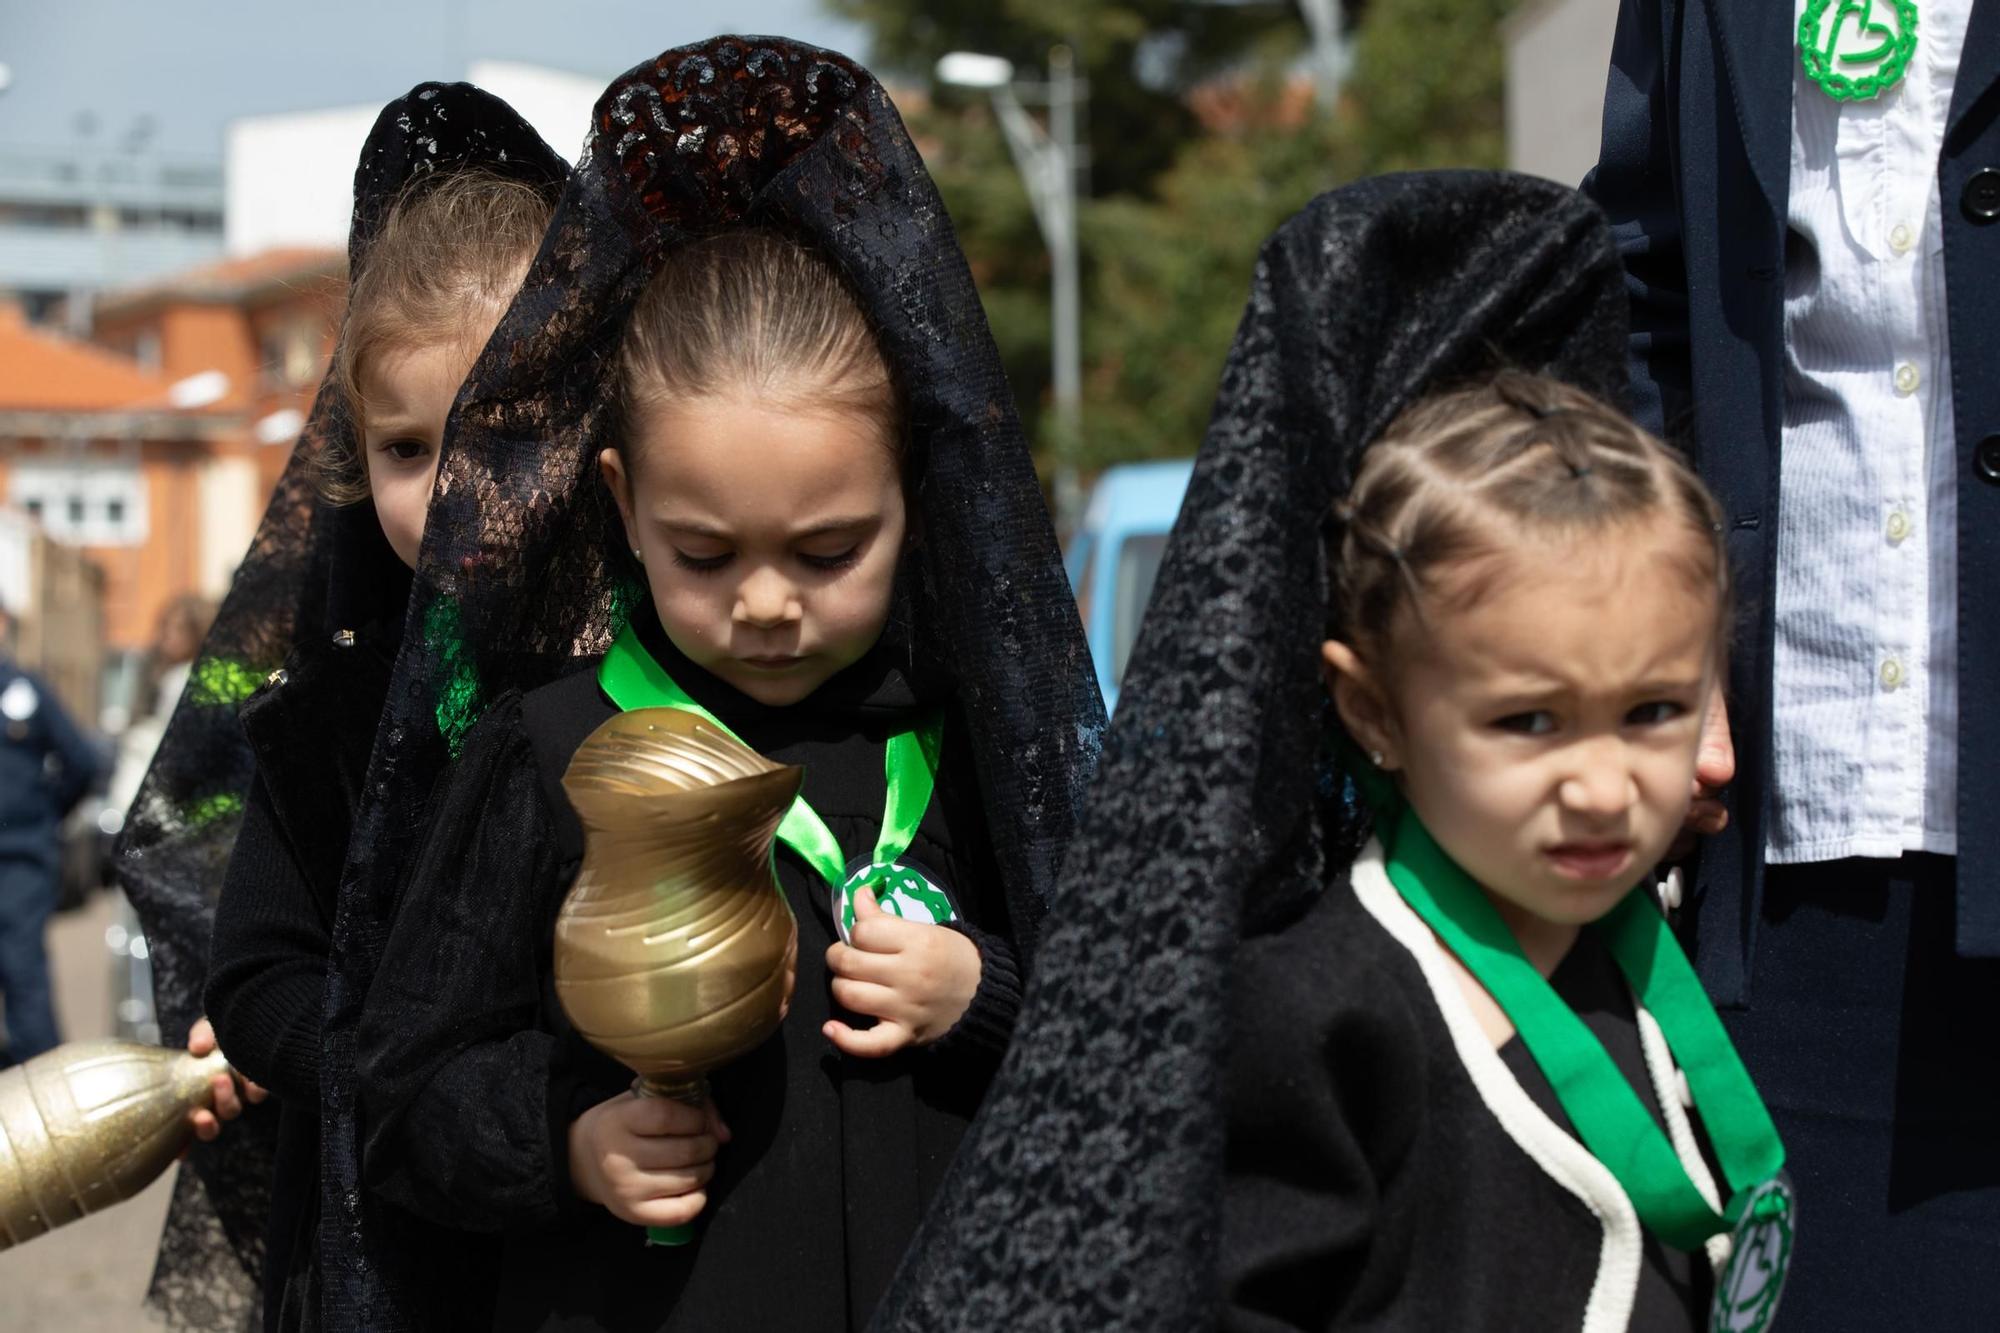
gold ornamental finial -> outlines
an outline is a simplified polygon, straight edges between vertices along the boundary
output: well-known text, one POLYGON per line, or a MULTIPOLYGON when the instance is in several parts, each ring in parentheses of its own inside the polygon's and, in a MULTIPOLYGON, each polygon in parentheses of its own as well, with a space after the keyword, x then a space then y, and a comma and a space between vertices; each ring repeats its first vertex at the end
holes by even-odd
POLYGON ((797 923, 773 875, 772 850, 777 827, 800 787, 801 770, 769 762, 710 722, 677 708, 626 711, 603 724, 580 746, 562 781, 586 833, 582 867, 557 917, 554 956, 555 987, 564 1010, 583 1038, 636 1072, 641 1092, 696 1100, 703 1075, 752 1051, 775 1031, 789 1006, 796 971, 797 923))
POLYGON ((113 1040, 71 1042, 0 1073, 0 1249, 5 1249, 136 1195, 169 1167, 192 1138, 189 1111, 213 1105, 212 1077, 230 1070, 220 1051, 198 1058, 184 1051, 113 1040))

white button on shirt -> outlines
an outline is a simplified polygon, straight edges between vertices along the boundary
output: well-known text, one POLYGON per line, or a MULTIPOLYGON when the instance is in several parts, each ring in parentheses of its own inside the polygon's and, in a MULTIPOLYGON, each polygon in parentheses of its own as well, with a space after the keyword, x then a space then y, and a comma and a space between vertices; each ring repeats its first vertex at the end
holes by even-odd
POLYGON ((1907 851, 1955 852, 1956 750, 1956 477, 1937 165, 1972 0, 1924 0, 1916 50, 1901 84, 1871 101, 1835 102, 1806 76, 1793 50, 1794 100, 1785 311, 1786 397, 1781 456, 1775 612, 1773 816, 1765 852, 1772 863, 1897 856, 1907 851))

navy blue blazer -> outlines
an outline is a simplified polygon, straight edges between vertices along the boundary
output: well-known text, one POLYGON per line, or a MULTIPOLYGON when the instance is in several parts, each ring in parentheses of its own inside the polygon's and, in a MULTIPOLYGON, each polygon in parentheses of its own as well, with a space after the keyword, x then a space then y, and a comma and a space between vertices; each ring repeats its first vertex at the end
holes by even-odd
POLYGON ((72 720, 53 690, 43 679, 0 654, 0 861, 30 861, 53 872, 60 858, 59 826, 100 774, 105 764, 98 750, 72 720))
MULTIPOLYGON (((1797 55, 1793 0, 1621 0, 1605 106, 1600 162, 1583 187, 1608 213, 1625 263, 1632 302, 1632 373, 1636 415, 1690 450, 1726 514, 1728 548, 1743 608, 1728 685, 1739 773, 1730 793, 1731 828, 1705 846, 1694 879, 1695 954, 1712 995, 1726 1004, 1746 1001, 1764 875, 1762 852, 1770 806, 1773 605, 1784 370, 1783 315, 1792 99, 1797 55)), ((1959 866, 2000 866, 2000 819, 1984 807, 2000 787, 2000 691, 1992 687, 2000 650, 2000 214, 2000 0, 1975 0, 1939 165, 1959 486, 1959 866)), ((2000 885, 1960 874, 1956 942, 1965 956, 2000 957, 2000 885)))

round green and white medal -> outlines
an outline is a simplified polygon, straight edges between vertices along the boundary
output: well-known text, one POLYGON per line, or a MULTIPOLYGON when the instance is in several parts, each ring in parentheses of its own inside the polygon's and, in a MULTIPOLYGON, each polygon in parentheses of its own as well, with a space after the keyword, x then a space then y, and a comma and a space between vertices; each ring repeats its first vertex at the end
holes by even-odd
POLYGON ((1828 96, 1842 101, 1871 99, 1896 86, 1905 75, 1917 44, 1918 18, 1916 0, 1810 0, 1798 24, 1799 49, 1806 73, 1828 96))

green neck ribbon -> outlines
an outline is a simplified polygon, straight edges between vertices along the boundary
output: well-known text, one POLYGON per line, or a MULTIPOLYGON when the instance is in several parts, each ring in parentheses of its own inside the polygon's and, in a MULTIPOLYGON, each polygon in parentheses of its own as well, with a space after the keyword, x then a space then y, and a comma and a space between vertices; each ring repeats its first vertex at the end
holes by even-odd
POLYGON ((1550 1084, 1583 1143, 1619 1182, 1645 1225, 1669 1244, 1691 1252, 1740 1221, 1746 1204, 1784 1165, 1784 1151, 1773 1122, 1663 915, 1643 890, 1636 888, 1594 926, 1645 1009, 1657 1020, 1694 1096, 1729 1189, 1726 1216, 1708 1206, 1664 1134, 1596 1036, 1532 965, 1484 891, 1440 847, 1414 813, 1399 802, 1378 808, 1389 879, 1405 900, 1500 1005, 1550 1084))
MULTIPOLYGON (((876 864, 894 864, 911 843, 932 797, 942 741, 942 716, 931 712, 916 728, 890 736, 885 748, 886 802, 881 831, 872 858, 876 864)), ((685 692, 643 645, 634 627, 626 625, 601 663, 598 674, 601 689, 622 712, 647 707, 671 707, 700 716, 733 738, 734 732, 685 692)), ((839 844, 824 821, 802 795, 796 798, 779 824, 778 840, 794 850, 838 894, 848 878, 839 844)))

